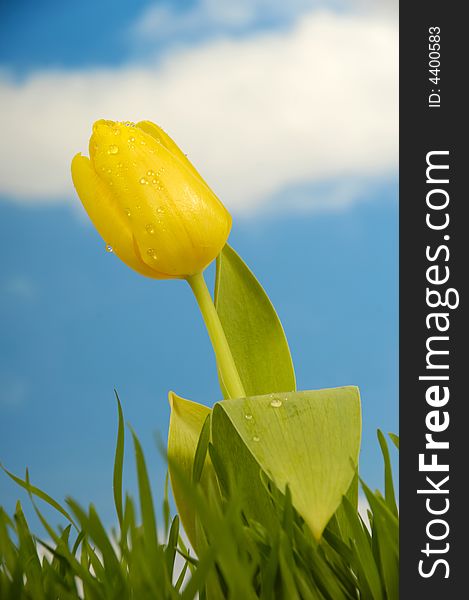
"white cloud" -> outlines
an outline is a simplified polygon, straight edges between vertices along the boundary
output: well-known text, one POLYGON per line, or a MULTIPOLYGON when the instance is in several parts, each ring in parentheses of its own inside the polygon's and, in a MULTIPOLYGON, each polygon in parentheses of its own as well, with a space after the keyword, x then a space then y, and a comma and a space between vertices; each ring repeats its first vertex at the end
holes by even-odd
POLYGON ((130 29, 140 43, 153 45, 167 39, 172 40, 179 37, 184 40, 193 35, 207 37, 222 33, 246 33, 250 28, 266 26, 282 28, 296 20, 303 14, 316 9, 330 10, 332 6, 337 9, 351 11, 358 13, 386 13, 390 18, 398 16, 398 0, 288 0, 236 0, 201 0, 184 7, 169 1, 159 0, 146 5, 141 14, 130 29))
MULTIPOLYGON (((158 122, 177 140, 227 206, 234 211, 248 213, 258 208, 268 208, 269 198, 292 185, 323 182, 336 178, 357 180, 386 175, 395 171, 397 164, 397 28, 392 20, 378 16, 339 14, 316 11, 303 16, 289 31, 261 33, 242 39, 217 39, 195 47, 174 51, 158 63, 96 70, 36 72, 20 83, 4 75, 0 79, 0 123, 2 156, 0 160, 0 195, 23 201, 62 201, 72 196, 69 168, 70 159, 78 151, 86 152, 91 122, 98 118, 129 120, 149 119, 158 122)), ((320 207, 312 196, 310 210, 320 207)), ((341 194, 340 205, 348 204, 341 194)))
POLYGON ((226 32, 243 32, 248 28, 267 22, 290 22, 304 12, 321 3, 315 0, 291 0, 287 3, 283 0, 238 0, 234 2, 230 0, 200 0, 185 8, 170 2, 154 2, 146 6, 132 28, 132 32, 146 42, 154 44, 156 40, 200 33, 205 37, 215 33, 226 32))

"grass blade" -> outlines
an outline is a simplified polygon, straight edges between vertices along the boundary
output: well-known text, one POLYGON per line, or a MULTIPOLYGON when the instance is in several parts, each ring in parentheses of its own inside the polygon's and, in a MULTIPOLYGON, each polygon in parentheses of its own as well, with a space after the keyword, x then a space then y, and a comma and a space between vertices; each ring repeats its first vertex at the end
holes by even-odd
POLYGON ((4 466, 0 464, 0 468, 17 484, 28 492, 33 494, 47 503, 60 513, 71 523, 78 529, 78 528, 75 522, 68 512, 57 502, 50 496, 35 486, 31 485, 30 483, 25 480, 23 480, 7 470, 4 466))
POLYGON ((200 433, 195 453, 192 474, 192 481, 197 484, 200 481, 208 450, 208 446, 210 439, 211 412, 206 417, 200 433))
POLYGON ((117 392, 115 389, 115 393, 118 410, 118 430, 116 447, 115 452, 115 456, 113 478, 113 488, 115 505, 118 519, 121 527, 123 522, 122 482, 123 474, 123 468, 125 433, 124 421, 121 403, 117 392))
POLYGON ((386 440, 382 432, 378 428, 377 434, 383 457, 385 468, 385 496, 386 502, 393 514, 397 516, 398 512, 393 483, 393 479, 392 470, 389 451, 386 440))
POLYGON ((145 541, 149 551, 155 560, 157 559, 158 551, 157 524, 154 509, 152 493, 145 461, 142 449, 139 441, 133 429, 132 434, 134 444, 137 472, 142 524, 145 535, 145 541))

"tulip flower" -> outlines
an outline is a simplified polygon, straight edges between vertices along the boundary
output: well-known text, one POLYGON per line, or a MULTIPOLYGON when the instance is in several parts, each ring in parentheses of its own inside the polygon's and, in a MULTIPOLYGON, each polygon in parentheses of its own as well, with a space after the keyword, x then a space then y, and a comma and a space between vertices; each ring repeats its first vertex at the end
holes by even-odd
POLYGON ((227 240, 231 227, 231 216, 220 201, 207 185, 187 158, 169 136, 155 124, 145 120, 136 124, 99 120, 94 124, 89 146, 90 159, 78 153, 72 161, 72 174, 73 182, 84 207, 109 250, 113 252, 126 264, 143 275, 159 279, 184 278, 201 272, 220 252, 227 240))

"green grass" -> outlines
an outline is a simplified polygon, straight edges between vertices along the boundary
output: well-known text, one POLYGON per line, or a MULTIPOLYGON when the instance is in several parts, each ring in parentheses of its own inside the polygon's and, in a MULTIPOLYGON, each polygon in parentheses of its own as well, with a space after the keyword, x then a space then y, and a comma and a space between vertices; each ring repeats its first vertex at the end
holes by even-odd
MULTIPOLYGON (((162 513, 165 526, 158 528, 145 459, 138 439, 132 431, 139 492, 138 502, 123 493, 124 422, 121 408, 118 402, 119 421, 114 470, 114 496, 118 525, 115 531, 107 531, 92 504, 86 509, 69 497, 63 506, 31 484, 28 473, 21 479, 6 471, 27 492, 44 529, 44 536, 32 534, 19 501, 14 515, 10 516, 0 507, 0 600, 78 599, 103 600, 197 598, 210 600, 229 598, 234 600, 265 599, 344 600, 348 599, 393 600, 398 598, 398 517, 388 448, 384 434, 377 432, 385 465, 385 494, 373 492, 361 481, 362 488, 369 505, 369 526, 346 497, 327 527, 320 543, 316 542, 305 524, 292 505, 289 489, 278 491, 265 475, 259 474, 270 496, 276 517, 268 530, 258 523, 246 517, 236 491, 235 483, 203 493, 199 481, 208 451, 219 480, 227 480, 224 466, 209 442, 207 435, 202 435, 197 451, 192 481, 180 480, 194 500, 198 538, 203 540, 197 558, 186 546, 181 535, 179 516, 170 517, 167 481, 162 513), (38 505, 39 500, 52 506, 66 522, 64 526, 55 529, 46 521, 38 505)), ((398 447, 398 437, 391 436, 393 443, 398 447)))

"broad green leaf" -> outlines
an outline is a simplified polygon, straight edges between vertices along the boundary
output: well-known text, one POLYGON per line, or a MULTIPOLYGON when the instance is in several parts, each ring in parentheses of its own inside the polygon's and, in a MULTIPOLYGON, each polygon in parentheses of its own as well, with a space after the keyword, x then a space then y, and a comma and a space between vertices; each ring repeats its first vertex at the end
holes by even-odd
POLYGON ((276 392, 287 392, 296 390, 295 375, 290 352, 283 328, 272 304, 264 290, 248 267, 230 246, 226 245, 217 259, 217 267, 215 289, 215 305, 247 396, 253 396, 276 392))
MULTIPOLYGON (((194 461, 199 440, 205 421, 212 410, 208 407, 182 398, 170 391, 169 396, 171 411, 168 439, 168 450, 169 472, 173 494, 184 529, 193 547, 196 548, 195 510, 192 501, 180 483, 180 478, 174 476, 172 464, 177 465, 180 474, 186 477, 188 481, 192 481, 194 469, 194 461)), ((207 474, 202 472, 202 484, 204 478, 207 474)), ((208 470, 207 464, 203 471, 208 470)))
POLYGON ((275 394, 221 401, 214 406, 212 418, 212 437, 214 446, 226 466, 231 464, 238 490, 254 505, 260 502, 263 494, 260 479, 253 476, 253 467, 248 461, 242 462, 246 457, 245 447, 254 459, 257 467, 269 475, 282 492, 288 484, 294 506, 308 525, 316 539, 320 538, 325 527, 340 504, 343 496, 349 488, 355 474, 360 444, 361 425, 359 391, 355 386, 323 390, 275 394))
MULTIPOLYGON (((212 437, 213 443, 210 448, 210 453, 222 492, 228 498, 237 497, 242 504, 244 512, 249 518, 262 524, 269 529, 275 525, 278 517, 264 478, 261 477, 262 468, 241 436, 223 411, 215 417, 217 410, 215 405, 212 415, 212 437)), ((226 402, 236 402, 233 400, 227 400, 226 402)))

